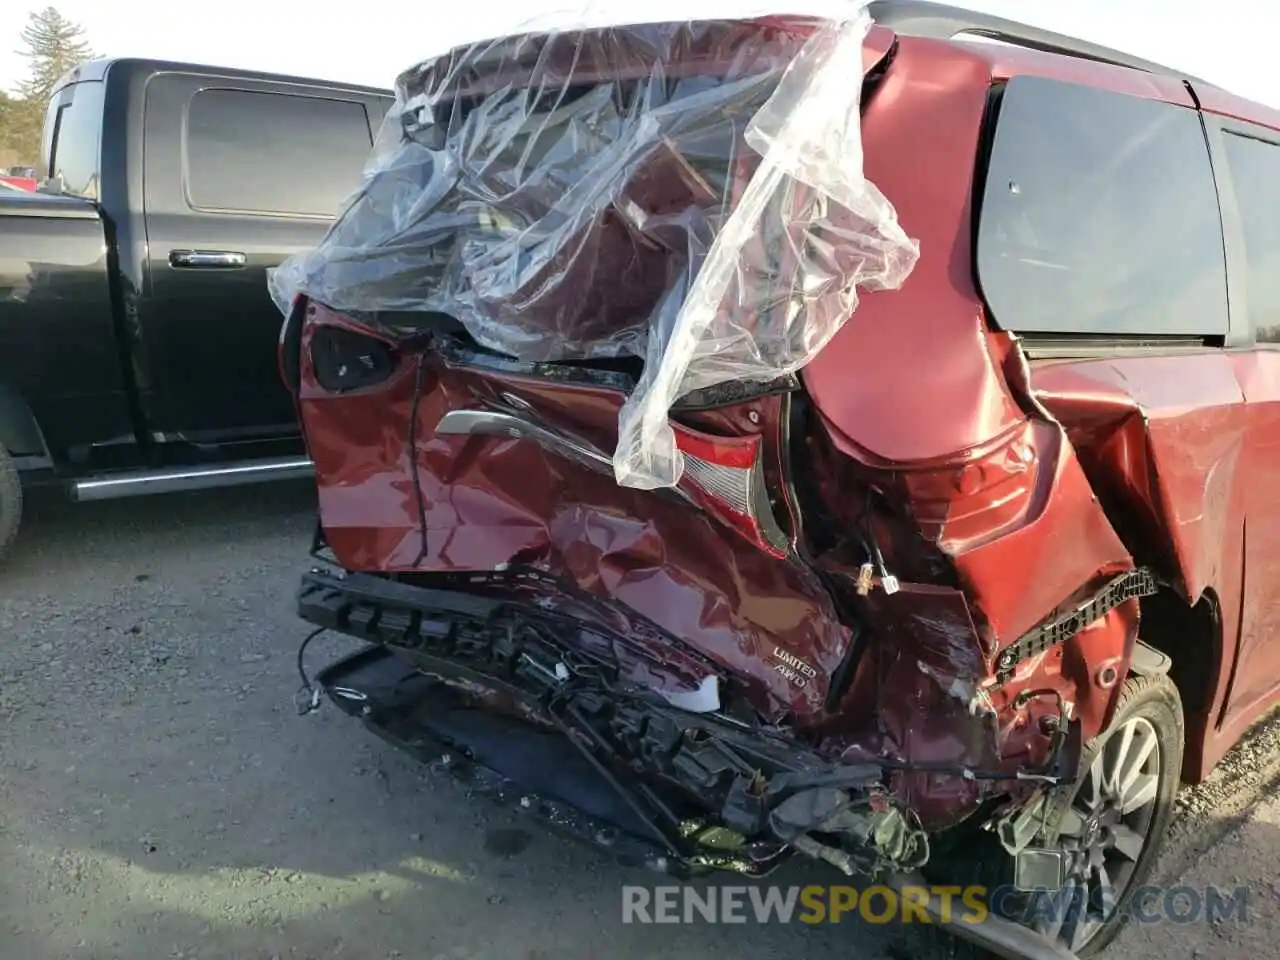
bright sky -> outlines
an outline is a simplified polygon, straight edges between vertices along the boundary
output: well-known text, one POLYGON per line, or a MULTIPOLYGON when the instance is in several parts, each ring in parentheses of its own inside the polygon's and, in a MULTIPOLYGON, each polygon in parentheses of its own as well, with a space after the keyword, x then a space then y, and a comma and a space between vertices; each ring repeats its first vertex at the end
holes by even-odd
MULTIPOLYGON (((507 31, 546 10, 573 11, 588 5, 570 0, 379 0, 318 4, 311 0, 227 0, 206 4, 180 4, 170 0, 20 0, 10 4, 2 25, 13 33, 0 43, 0 87, 10 88, 24 75, 24 62, 15 52, 25 11, 53 2, 63 14, 83 25, 96 51, 110 56, 137 56, 232 66, 389 87, 400 70, 450 45, 507 31)), ((1177 67, 1245 96, 1280 108, 1280 70, 1276 66, 1276 41, 1280 34, 1280 4, 1273 0, 1027 0, 953 0, 958 4, 1010 17, 1098 42, 1177 67)), ((592 9, 619 9, 633 17, 641 9, 646 20, 690 16, 693 11, 723 12, 751 4, 754 11, 805 6, 804 0, 640 0, 592 0, 592 9)))

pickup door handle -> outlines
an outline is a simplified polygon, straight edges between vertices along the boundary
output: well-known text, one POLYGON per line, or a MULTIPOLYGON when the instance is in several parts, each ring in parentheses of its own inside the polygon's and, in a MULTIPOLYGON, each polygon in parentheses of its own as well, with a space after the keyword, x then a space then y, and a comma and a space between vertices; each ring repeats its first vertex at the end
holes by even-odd
POLYGON ((223 269, 245 267, 247 260, 246 254, 241 252, 214 250, 172 250, 169 255, 170 265, 177 268, 223 269))

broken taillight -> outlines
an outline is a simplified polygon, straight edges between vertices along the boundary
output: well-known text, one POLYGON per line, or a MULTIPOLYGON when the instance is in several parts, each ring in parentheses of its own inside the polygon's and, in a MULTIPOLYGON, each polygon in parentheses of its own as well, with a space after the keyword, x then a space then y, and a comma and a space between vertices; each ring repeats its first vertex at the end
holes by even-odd
POLYGON ((684 468, 678 487, 689 499, 706 512, 744 536, 756 546, 779 558, 787 556, 790 548, 789 538, 776 521, 767 488, 761 454, 761 438, 757 436, 727 438, 708 435, 673 422, 676 444, 684 459, 684 468))

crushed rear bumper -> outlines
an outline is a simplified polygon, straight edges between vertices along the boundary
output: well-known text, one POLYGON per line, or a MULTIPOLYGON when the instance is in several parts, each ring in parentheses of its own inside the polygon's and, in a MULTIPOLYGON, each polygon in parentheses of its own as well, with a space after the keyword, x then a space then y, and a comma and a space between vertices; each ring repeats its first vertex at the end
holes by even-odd
MULTIPOLYGON (((921 882, 916 871, 928 856, 928 840, 910 812, 895 805, 879 767, 842 765, 822 758, 807 745, 780 732, 715 714, 687 713, 615 676, 609 665, 557 641, 535 609, 449 584, 445 590, 410 585, 373 576, 314 571, 304 576, 298 595, 298 612, 305 621, 370 642, 363 649, 326 667, 316 679, 334 705, 360 719, 377 735, 434 768, 465 780, 472 790, 534 817, 553 830, 603 849, 624 861, 683 878, 718 868, 759 877, 798 850, 850 872, 878 876, 900 885, 921 882)), ((992 914, 981 924, 946 923, 940 909, 932 919, 1001 956, 1021 960, 1068 960, 1072 956, 1041 936, 992 914)))
POLYGON ((308 622, 373 642, 393 652, 404 672, 395 685, 341 675, 356 667, 330 668, 322 682, 331 697, 383 727, 436 729, 465 756, 484 747, 482 764, 517 782, 535 775, 522 760, 558 748, 557 766, 572 763, 584 772, 571 797, 557 776, 545 793, 610 820, 616 827, 654 843, 677 873, 717 867, 762 874, 796 848, 822 858, 851 874, 914 869, 928 860, 928 840, 911 813, 896 804, 877 765, 845 765, 825 759, 806 744, 782 731, 714 712, 694 713, 673 706, 664 696, 628 678, 612 649, 577 639, 575 625, 542 606, 515 599, 476 578, 445 578, 440 589, 360 574, 335 575, 317 570, 305 576, 298 597, 299 615, 308 622), (587 799, 596 794, 613 797, 603 808, 587 799))

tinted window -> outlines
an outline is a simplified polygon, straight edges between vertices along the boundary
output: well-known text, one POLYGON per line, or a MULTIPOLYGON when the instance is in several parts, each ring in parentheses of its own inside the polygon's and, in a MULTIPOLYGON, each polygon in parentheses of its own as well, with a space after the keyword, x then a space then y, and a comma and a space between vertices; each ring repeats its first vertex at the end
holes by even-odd
POLYGON ((49 176, 62 176, 65 189, 69 192, 96 199, 99 195, 100 150, 104 99, 104 84, 100 82, 80 82, 67 87, 56 96, 49 109, 52 123, 47 146, 49 176))
POLYGON ((197 92, 190 103, 186 136, 187 191, 191 205, 197 209, 304 215, 335 215, 342 201, 359 185, 362 168, 371 148, 370 126, 363 103, 292 95, 216 89, 197 92))
POLYGON ((1246 286, 1249 317, 1258 339, 1264 342, 1280 342, 1280 147, 1263 141, 1228 133, 1225 138, 1226 151, 1243 227, 1246 257, 1246 286))
POLYGON ((983 291, 997 323, 1008 330, 1051 333, 1214 335, 1227 332, 1225 258, 1215 184, 1199 116, 1194 110, 1031 77, 1018 77, 1008 83, 1001 99, 978 230, 977 265, 983 291))

